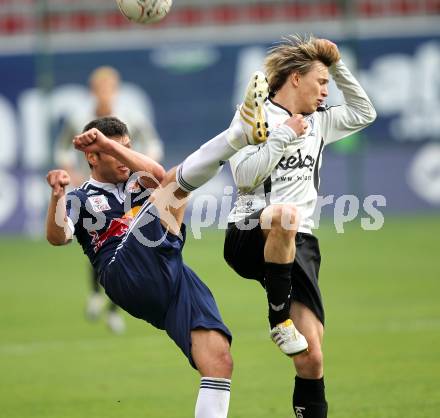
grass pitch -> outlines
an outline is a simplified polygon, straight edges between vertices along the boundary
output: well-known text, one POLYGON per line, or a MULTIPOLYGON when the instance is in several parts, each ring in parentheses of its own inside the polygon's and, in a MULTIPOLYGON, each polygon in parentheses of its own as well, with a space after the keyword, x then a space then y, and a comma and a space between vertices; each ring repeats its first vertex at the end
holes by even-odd
MULTIPOLYGON (((7 418, 107 418, 126 417, 179 418, 192 416, 200 378, 166 334, 126 315, 128 330, 124 336, 114 336, 107 331, 104 321, 89 324, 82 315, 88 289, 86 261, 77 244, 55 249, 45 243, 5 237, 0 240, 1 267, 0 280, 0 416, 7 418)), ((320 240, 323 259, 320 280, 326 308, 327 320, 324 350, 329 416, 333 418, 434 418, 440 415, 440 282, 439 243, 440 219, 430 218, 387 218, 383 230, 365 232, 357 224, 347 228, 345 234, 336 234, 333 227, 323 226, 316 233, 320 240)), ((189 239, 184 253, 187 263, 197 271, 214 293, 224 319, 234 334, 232 350, 235 362, 229 418, 292 418, 290 401, 294 373, 290 360, 281 355, 268 337, 264 293, 258 284, 238 278, 222 260, 223 232, 208 232, 201 241, 189 239)))

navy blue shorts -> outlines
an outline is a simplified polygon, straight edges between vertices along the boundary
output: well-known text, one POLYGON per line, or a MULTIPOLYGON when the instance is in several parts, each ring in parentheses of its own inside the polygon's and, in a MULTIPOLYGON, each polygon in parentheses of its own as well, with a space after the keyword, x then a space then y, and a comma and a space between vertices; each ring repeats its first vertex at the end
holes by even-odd
POLYGON ((181 238, 165 231, 156 213, 155 207, 151 205, 142 207, 141 212, 133 221, 128 232, 119 246, 108 266, 101 271, 100 281, 110 299, 134 317, 145 320, 157 328, 165 330, 188 358, 192 366, 196 368, 191 355, 191 330, 198 329, 217 330, 224 334, 231 343, 232 337, 230 332, 223 322, 211 291, 189 267, 183 263, 182 250, 185 240, 185 225, 182 225, 181 238))

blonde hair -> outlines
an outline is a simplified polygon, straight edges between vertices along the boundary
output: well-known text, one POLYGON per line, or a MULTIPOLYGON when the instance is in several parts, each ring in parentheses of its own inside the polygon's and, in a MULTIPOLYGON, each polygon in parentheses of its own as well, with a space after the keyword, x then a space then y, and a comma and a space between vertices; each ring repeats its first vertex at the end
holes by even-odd
POLYGON ((110 66, 102 66, 97 68, 90 74, 89 78, 89 82, 90 86, 91 86, 95 85, 95 83, 100 81, 100 80, 108 78, 112 78, 118 82, 119 82, 120 78, 119 72, 114 68, 110 66))
POLYGON ((284 84, 290 74, 297 72, 302 75, 309 72, 314 63, 318 61, 329 67, 339 59, 339 52, 332 44, 323 39, 318 39, 310 35, 309 37, 302 37, 298 35, 286 36, 278 45, 269 49, 265 62, 266 75, 268 80, 270 90, 272 94, 277 92, 284 84))

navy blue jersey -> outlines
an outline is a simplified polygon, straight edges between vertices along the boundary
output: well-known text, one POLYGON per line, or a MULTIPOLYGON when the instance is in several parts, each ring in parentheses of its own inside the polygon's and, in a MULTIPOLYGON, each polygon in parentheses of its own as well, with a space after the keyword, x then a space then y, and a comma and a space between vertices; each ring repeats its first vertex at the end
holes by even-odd
POLYGON ((68 224, 99 275, 99 281, 112 301, 135 317, 145 320, 160 329, 164 329, 187 357, 193 367, 197 367, 191 355, 191 332, 196 329, 215 330, 222 333, 231 341, 231 333, 223 322, 212 294, 205 284, 200 280, 194 271, 183 263, 182 253, 185 237, 185 226, 179 236, 169 233, 162 223, 155 206, 147 202, 149 191, 142 187, 136 178, 131 178, 125 183, 115 184, 101 183, 91 179, 79 188, 67 194, 67 205, 68 224))
POLYGON ((132 220, 142 205, 149 198, 149 191, 141 186, 136 177, 132 176, 127 182, 115 184, 99 182, 91 178, 80 187, 68 193, 66 199, 66 207, 69 226, 79 243, 90 260, 94 268, 99 274, 104 266, 108 263, 127 231, 132 220))

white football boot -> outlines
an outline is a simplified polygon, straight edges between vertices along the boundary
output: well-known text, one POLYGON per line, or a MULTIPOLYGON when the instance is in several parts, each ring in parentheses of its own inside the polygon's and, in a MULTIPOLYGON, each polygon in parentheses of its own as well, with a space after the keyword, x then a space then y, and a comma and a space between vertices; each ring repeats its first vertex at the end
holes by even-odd
POLYGON ((305 352, 308 348, 308 344, 305 338, 302 334, 298 332, 290 318, 274 327, 270 332, 271 339, 277 344, 281 351, 285 354, 289 356, 294 356, 301 353, 305 352))
POLYGON ((268 125, 264 109, 264 103, 267 99, 269 95, 269 86, 264 73, 260 71, 257 71, 252 74, 246 90, 245 99, 244 103, 237 107, 236 113, 230 127, 230 136, 228 140, 231 146, 237 150, 247 145, 257 145, 266 141, 269 135, 268 125))
POLYGON ((251 135, 247 134, 249 144, 258 144, 266 141, 269 135, 267 122, 264 110, 264 103, 267 99, 269 95, 269 88, 267 80, 264 74, 260 71, 256 71, 252 75, 246 90, 245 102, 240 106, 240 115, 243 122, 252 128, 251 135))

